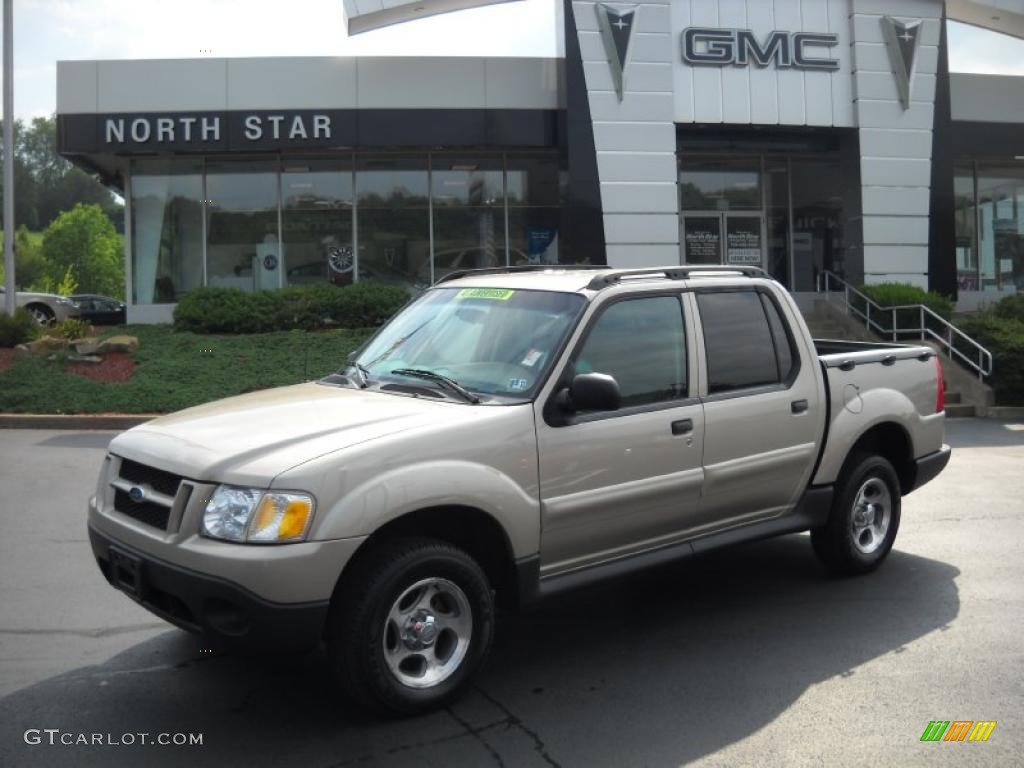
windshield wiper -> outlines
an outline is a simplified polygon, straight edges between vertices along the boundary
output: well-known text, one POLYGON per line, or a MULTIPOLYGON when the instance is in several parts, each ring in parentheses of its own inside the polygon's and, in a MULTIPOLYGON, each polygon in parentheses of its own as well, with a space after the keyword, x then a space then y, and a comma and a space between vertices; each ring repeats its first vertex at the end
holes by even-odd
POLYGON ((468 390, 451 378, 427 369, 405 368, 398 368, 389 373, 430 380, 442 385, 446 389, 457 394, 471 404, 478 404, 481 402, 479 397, 468 390))
POLYGON ((355 371, 357 380, 356 383, 359 388, 362 389, 368 388, 370 372, 364 365, 356 361, 349 360, 346 365, 339 373, 343 373, 351 369, 355 371))

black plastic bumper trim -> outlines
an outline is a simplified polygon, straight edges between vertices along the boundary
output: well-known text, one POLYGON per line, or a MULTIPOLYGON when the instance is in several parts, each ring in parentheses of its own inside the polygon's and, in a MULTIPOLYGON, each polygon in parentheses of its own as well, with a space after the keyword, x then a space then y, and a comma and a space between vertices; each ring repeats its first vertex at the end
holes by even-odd
POLYGON ((204 634, 213 641, 230 647, 261 647, 307 649, 315 647, 321 640, 330 601, 285 604, 267 601, 238 585, 220 578, 196 572, 161 560, 111 538, 90 525, 89 536, 93 552, 101 571, 108 582, 157 616, 187 631, 204 634))
POLYGON ((929 482, 942 472, 951 458, 951 447, 944 444, 940 450, 915 460, 916 468, 914 482, 911 491, 915 490, 929 482))

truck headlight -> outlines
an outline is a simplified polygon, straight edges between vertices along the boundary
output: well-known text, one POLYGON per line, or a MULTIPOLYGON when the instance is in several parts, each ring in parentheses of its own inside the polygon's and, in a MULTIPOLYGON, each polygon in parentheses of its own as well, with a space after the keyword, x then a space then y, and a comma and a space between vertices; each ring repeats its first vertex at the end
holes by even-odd
POLYGON ((267 491, 259 489, 220 485, 206 505, 203 516, 202 533, 208 537, 237 542, 270 543, 285 543, 303 540, 308 530, 314 507, 313 499, 308 495, 299 493, 267 491))

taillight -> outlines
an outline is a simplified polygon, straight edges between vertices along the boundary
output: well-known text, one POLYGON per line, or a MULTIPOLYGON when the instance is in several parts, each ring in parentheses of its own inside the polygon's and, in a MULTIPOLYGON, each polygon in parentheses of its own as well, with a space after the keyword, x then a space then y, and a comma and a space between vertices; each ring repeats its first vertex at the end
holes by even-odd
POLYGON ((940 413, 944 411, 945 405, 945 385, 941 361, 937 354, 934 358, 935 362, 937 378, 937 389, 935 409, 935 413, 940 413))

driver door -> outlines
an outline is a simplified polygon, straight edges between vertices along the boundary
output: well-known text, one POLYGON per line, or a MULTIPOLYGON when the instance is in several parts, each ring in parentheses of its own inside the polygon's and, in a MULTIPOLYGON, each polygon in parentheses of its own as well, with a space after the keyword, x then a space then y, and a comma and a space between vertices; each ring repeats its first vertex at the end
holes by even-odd
POLYGON ((538 409, 537 424, 542 519, 541 574, 545 576, 640 551, 679 538, 696 516, 703 484, 702 452, 704 435, 703 411, 691 372, 697 371, 696 358, 688 341, 683 302, 679 293, 618 297, 597 308, 571 354, 561 380, 567 382, 577 373, 598 372, 614 376, 622 393, 622 407, 616 411, 571 414, 564 423, 549 423, 538 409))

